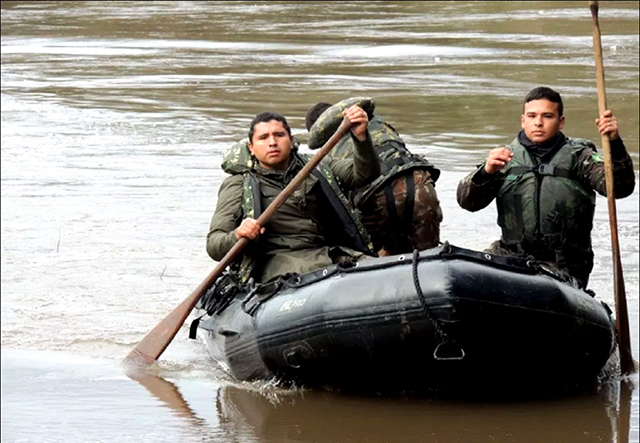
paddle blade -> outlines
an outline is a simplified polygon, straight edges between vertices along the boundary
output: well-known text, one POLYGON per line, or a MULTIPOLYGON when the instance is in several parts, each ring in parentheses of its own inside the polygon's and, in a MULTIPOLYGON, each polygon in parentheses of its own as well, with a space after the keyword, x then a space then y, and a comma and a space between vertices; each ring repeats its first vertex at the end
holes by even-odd
MULTIPOLYGON (((137 370, 149 366, 155 362, 171 342, 198 301, 213 284, 222 273, 235 259, 251 240, 243 237, 236 243, 204 281, 198 286, 194 292, 172 311, 155 327, 141 341, 125 358, 122 363, 130 370, 137 370)), ((298 173, 271 203, 257 221, 261 226, 265 226, 275 212, 297 188, 302 182, 337 143, 351 129, 351 124, 348 119, 344 118, 337 131, 298 173)))
POLYGON ((173 339, 181 327, 200 297, 195 298, 195 292, 175 308, 146 335, 140 343, 129 353, 123 362, 128 366, 148 366, 154 363, 173 339))
POLYGON ((213 284, 226 268, 240 253, 249 242, 245 237, 238 241, 213 270, 187 298, 175 308, 148 333, 125 358, 122 363, 129 368, 138 368, 150 366, 157 360, 171 342, 199 300, 213 284))

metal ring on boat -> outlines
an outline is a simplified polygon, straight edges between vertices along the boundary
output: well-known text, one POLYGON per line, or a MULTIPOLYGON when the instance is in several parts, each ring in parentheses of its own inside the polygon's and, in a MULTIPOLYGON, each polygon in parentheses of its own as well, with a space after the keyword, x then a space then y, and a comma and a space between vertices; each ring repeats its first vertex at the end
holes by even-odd
POLYGON ((300 276, 296 276, 295 281, 296 284, 300 284, 301 283, 301 279, 300 276))
POLYGON ((308 343, 304 342, 299 342, 294 344, 290 347, 286 349, 282 352, 282 356, 285 362, 291 367, 295 369, 299 369, 305 361, 313 361, 316 357, 315 353, 313 349, 308 343))
POLYGON ((326 276, 328 272, 327 269, 324 269, 322 273, 323 276, 326 276))
POLYGON ((405 260, 405 256, 403 255, 402 255, 398 257, 398 261, 403 261, 405 260))
POLYGON ((490 254, 489 253, 485 253, 484 256, 487 260, 491 260, 492 258, 490 254))
POLYGON ((297 357, 299 357, 298 356, 295 350, 288 350, 288 351, 284 353, 284 358, 287 363, 287 364, 293 368, 297 369, 301 366, 297 357))

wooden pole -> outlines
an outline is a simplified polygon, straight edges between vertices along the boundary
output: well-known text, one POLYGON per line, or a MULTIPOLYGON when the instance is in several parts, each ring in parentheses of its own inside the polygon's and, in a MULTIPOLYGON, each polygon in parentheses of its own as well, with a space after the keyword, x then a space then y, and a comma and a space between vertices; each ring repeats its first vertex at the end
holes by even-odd
MULTIPOLYGON (((615 305, 616 309, 616 325, 618 333, 618 339, 621 373, 626 375, 635 372, 636 368, 631 349, 628 315, 625 288, 619 247, 615 195, 613 180, 613 170, 611 157, 610 140, 608 134, 602 134, 602 141, 607 196, 611 235, 611 243, 613 259, 615 305)), ((590 1, 589 5, 591 12, 593 24, 593 42, 596 70, 596 76, 599 114, 600 116, 607 110, 601 38, 598 17, 598 1, 590 1)))

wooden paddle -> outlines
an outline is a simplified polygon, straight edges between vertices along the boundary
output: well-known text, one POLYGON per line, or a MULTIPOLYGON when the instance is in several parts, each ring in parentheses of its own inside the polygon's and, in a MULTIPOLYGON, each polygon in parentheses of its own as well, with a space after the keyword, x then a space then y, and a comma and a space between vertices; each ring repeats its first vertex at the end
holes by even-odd
MULTIPOLYGON (((250 240, 244 237, 239 240, 198 287, 181 303, 175 308, 156 326, 138 344, 124 359, 122 363, 131 368, 149 366, 156 361, 173 339, 198 301, 215 281, 223 272, 227 266, 233 262, 250 240)), ((257 220, 260 226, 265 226, 277 210, 298 187, 311 172, 337 143, 351 128, 350 120, 344 118, 341 124, 333 135, 300 171, 282 191, 257 220)))
MULTIPOLYGON (((628 315, 624 281, 621 262, 618 237, 616 207, 610 144, 609 134, 602 134, 602 139, 607 197, 610 223, 614 278, 614 289, 616 308, 616 321, 620 359, 621 374, 629 374, 636 371, 631 349, 628 315)), ((601 115, 607 110, 602 49, 598 15, 598 1, 590 1, 589 5, 591 12, 593 24, 593 41, 596 69, 596 74, 599 114, 601 115)))

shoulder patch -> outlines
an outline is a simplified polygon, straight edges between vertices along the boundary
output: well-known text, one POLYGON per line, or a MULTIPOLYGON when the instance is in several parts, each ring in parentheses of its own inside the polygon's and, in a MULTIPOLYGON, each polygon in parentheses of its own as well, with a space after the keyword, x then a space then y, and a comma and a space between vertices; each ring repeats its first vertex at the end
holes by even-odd
POLYGON ((596 152, 591 155, 591 160, 598 163, 602 163, 604 160, 602 153, 596 152))

